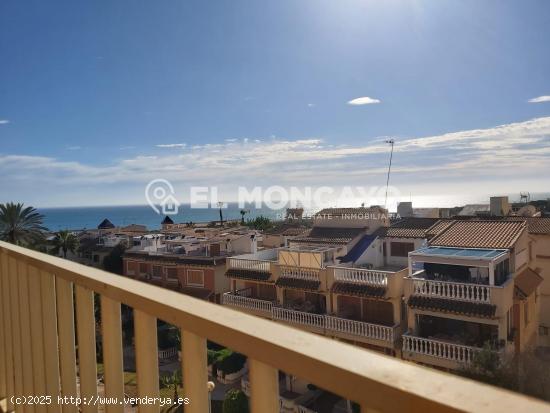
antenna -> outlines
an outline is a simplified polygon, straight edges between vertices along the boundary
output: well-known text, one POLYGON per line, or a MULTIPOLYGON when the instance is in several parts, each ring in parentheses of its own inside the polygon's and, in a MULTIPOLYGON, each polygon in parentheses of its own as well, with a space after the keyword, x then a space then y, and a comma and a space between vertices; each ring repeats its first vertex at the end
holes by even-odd
POLYGON ((385 141, 385 143, 387 143, 391 145, 391 149, 389 163, 388 169, 386 186, 385 199, 384 207, 386 210, 387 206, 387 198, 389 182, 391 169, 392 160, 394 144, 394 139, 390 139, 385 141))

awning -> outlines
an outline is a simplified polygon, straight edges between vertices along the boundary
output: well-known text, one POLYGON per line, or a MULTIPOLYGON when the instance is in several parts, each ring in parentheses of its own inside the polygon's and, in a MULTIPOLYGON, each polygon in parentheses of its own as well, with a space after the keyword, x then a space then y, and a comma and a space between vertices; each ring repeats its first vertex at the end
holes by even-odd
POLYGON ((524 297, 530 296, 542 282, 543 278, 533 270, 531 268, 527 268, 515 277, 514 281, 516 290, 524 297))

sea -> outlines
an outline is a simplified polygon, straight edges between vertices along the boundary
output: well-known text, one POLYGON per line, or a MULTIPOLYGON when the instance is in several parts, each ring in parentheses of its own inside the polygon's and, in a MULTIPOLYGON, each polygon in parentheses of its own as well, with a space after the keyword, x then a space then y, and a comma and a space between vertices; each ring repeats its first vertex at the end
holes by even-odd
MULTIPOLYGON (((150 230, 160 229, 164 215, 157 213, 148 205, 135 205, 131 206, 101 206, 79 207, 36 208, 44 217, 44 226, 52 231, 67 229, 73 230, 94 229, 107 217, 115 226, 124 226, 132 224, 138 224, 145 225, 150 230)), ((412 201, 414 207, 448 207, 461 206, 467 204, 489 204, 489 196, 467 195, 455 195, 423 196, 402 197, 399 201, 412 201)), ((215 208, 202 208, 192 207, 188 204, 181 204, 176 215, 169 215, 175 223, 205 223, 213 221, 219 221, 219 210, 215 208)), ((271 209, 266 206, 251 204, 244 207, 246 208, 245 220, 252 219, 259 216, 263 216, 275 220, 284 219, 285 209, 271 209)), ((227 203, 222 210, 223 220, 241 220, 241 209, 237 203, 227 203)), ((317 208, 305 208, 304 215, 309 216, 324 207, 333 206, 361 206, 361 200, 348 200, 344 204, 324 205, 317 208)), ((531 194, 531 200, 544 199, 550 199, 550 193, 531 194)), ((508 194, 510 202, 519 202, 519 194, 508 194)), ((389 212, 395 212, 397 207, 396 202, 392 205, 388 204, 389 212)))
MULTIPOLYGON (((138 205, 134 206, 104 206, 80 207, 37 208, 39 212, 44 216, 43 225, 51 231, 57 231, 67 229, 73 230, 94 229, 105 219, 109 220, 116 226, 124 226, 132 224, 144 225, 150 230, 160 229, 161 223, 165 216, 156 212, 148 205, 138 205)), ((189 222, 204 223, 220 220, 219 209, 215 208, 192 208, 188 205, 181 205, 177 213, 169 217, 176 223, 185 223, 189 222)), ((285 211, 270 209, 266 207, 258 208, 252 207, 246 208, 245 220, 252 219, 259 216, 264 216, 273 220, 281 220, 285 211)), ((241 220, 241 208, 236 204, 226 204, 222 210, 223 220, 241 220)))

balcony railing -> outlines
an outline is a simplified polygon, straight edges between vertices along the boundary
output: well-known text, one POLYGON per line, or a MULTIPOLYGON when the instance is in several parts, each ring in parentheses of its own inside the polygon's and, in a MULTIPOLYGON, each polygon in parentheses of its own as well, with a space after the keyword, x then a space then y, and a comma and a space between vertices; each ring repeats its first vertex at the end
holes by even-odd
MULTIPOLYGON (((183 345, 182 352, 183 393, 191 402, 185 408, 186 413, 203 413, 208 411, 207 339, 246 355, 248 359, 250 376, 250 405, 252 413, 279 413, 278 369, 301 378, 333 393, 359 403, 363 412, 374 410, 381 412, 416 411, 452 413, 482 411, 489 413, 507 411, 548 412, 548 404, 471 381, 423 368, 378 354, 294 329, 158 287, 51 256, 0 242, 0 291, 2 296, 0 318, 0 396, 7 410, 24 413, 35 410, 21 404, 15 404, 11 396, 48 395, 54 400, 48 411, 59 412, 58 396, 90 398, 98 395, 97 382, 94 304, 94 292, 100 296, 105 397, 122 401, 124 396, 121 308, 122 303, 134 309, 136 359, 137 397, 159 397, 157 334, 151 334, 156 328, 156 320, 161 319, 180 327, 183 345), (78 359, 75 350, 75 325, 78 344, 78 359)), ((96 411, 96 406, 63 405, 63 413, 75 413, 80 408, 85 412, 96 411)), ((123 413, 124 407, 121 403, 106 406, 108 413, 123 413)), ((159 405, 140 405, 140 412, 159 412, 159 405)))
POLYGON ((395 339, 395 332, 396 327, 390 327, 376 324, 330 316, 326 316, 326 329, 329 330, 362 337, 370 338, 393 343, 395 339))
POLYGON ((475 355, 482 350, 480 348, 451 343, 437 340, 423 338, 405 334, 403 336, 403 351, 406 352, 421 354, 451 361, 463 364, 467 364, 471 363, 475 355))
POLYGON ((358 268, 346 267, 330 267, 334 269, 334 277, 335 281, 357 283, 366 284, 384 287, 388 285, 388 274, 393 274, 383 271, 378 271, 358 268))
POLYGON ((323 315, 288 309, 280 307, 273 307, 273 319, 278 320, 284 321, 293 324, 297 324, 323 329, 325 328, 325 316, 323 315))
POLYGON ((222 299, 222 304, 230 306, 268 313, 270 314, 272 311, 272 306, 273 306, 271 301, 264 300, 241 296, 234 293, 227 292, 223 294, 222 299))
POLYGON ((271 261, 267 260, 262 260, 242 258, 228 258, 228 268, 235 269, 239 269, 256 271, 265 272, 270 272, 270 265, 271 261))
POLYGON ((291 266, 280 266, 280 277, 287 277, 299 279, 318 281, 319 279, 320 269, 316 268, 297 267, 291 266))
POLYGON ((429 280, 415 278, 412 280, 413 284, 413 293, 419 295, 467 301, 477 303, 491 303, 491 287, 487 285, 453 282, 429 280))

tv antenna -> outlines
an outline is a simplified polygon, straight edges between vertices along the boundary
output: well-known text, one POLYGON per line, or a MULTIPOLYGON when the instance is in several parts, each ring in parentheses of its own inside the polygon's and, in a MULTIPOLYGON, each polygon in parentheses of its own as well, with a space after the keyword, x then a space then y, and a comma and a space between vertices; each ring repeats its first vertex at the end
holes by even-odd
POLYGON ((390 156, 388 169, 386 186, 385 199, 384 208, 387 208, 387 198, 389 182, 391 170, 392 160, 394 145, 395 142, 394 139, 390 139, 385 141, 385 143, 392 145, 391 146, 390 156))

